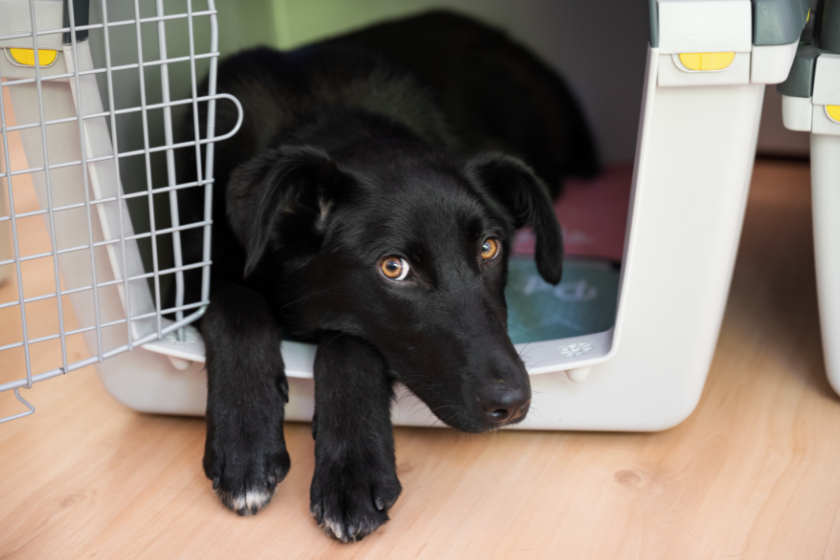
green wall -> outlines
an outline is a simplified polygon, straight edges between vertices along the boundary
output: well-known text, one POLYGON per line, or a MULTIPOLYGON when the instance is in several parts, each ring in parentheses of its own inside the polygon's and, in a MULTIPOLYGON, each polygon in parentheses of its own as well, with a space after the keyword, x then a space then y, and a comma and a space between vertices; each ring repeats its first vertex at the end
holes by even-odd
POLYGON ((371 23, 412 13, 422 11, 434 6, 443 5, 448 3, 423 0, 272 0, 274 24, 277 36, 277 46, 284 48, 291 48, 349 30, 359 28, 371 23))
POLYGON ((246 48, 261 45, 279 46, 275 13, 275 9, 271 0, 216 0, 216 6, 220 23, 219 46, 219 52, 224 56, 246 48))

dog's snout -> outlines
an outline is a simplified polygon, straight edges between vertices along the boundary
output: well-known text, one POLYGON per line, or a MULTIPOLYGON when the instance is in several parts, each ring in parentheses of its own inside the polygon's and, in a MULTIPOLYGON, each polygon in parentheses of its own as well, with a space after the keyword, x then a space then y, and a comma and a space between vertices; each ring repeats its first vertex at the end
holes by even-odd
POLYGON ((530 404, 530 393, 523 388, 503 388, 495 387, 489 390, 478 393, 479 404, 487 421, 493 424, 505 424, 521 418, 527 414, 530 404))

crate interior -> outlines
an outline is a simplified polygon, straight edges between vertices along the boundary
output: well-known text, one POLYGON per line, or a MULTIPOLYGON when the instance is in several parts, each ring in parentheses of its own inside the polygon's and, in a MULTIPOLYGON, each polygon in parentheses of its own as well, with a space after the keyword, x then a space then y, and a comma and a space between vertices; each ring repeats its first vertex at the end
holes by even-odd
MULTIPOLYGON (((592 180, 569 179, 555 207, 564 230, 567 255, 564 280, 557 288, 544 283, 536 273, 531 257, 534 242, 529 231, 521 231, 515 240, 508 294, 510 313, 509 331, 515 343, 560 339, 609 330, 614 322, 632 173, 632 164, 644 66, 646 15, 644 8, 620 10, 609 17, 606 26, 615 28, 627 47, 619 52, 592 43, 582 61, 579 49, 586 36, 571 22, 593 19, 596 9, 584 6, 557 6, 536 2, 410 2, 400 3, 354 2, 351 10, 341 2, 263 2, 275 21, 254 25, 252 35, 244 39, 241 29, 260 18, 253 8, 225 14, 225 6, 220 6, 221 50, 235 51, 252 43, 266 43, 288 49, 386 19, 441 7, 464 12, 501 27, 530 48, 563 75, 582 104, 598 141, 605 171, 592 180), (626 23, 629 18, 639 20, 638 25, 618 25, 619 21, 626 23), (597 61, 604 71, 592 72, 592 61, 597 61), (615 83, 625 84, 620 95, 614 91, 615 83)), ((127 193, 146 189, 142 157, 124 165, 122 180, 127 193)), ((120 125, 120 142, 137 145, 142 124, 135 115, 120 125)), ((190 85, 187 74, 170 71, 173 98, 188 95, 190 85)), ((136 76, 127 74, 118 102, 137 102, 136 76)), ((146 71, 146 91, 151 100, 159 97, 159 73, 153 68, 146 71)), ((165 184, 165 162, 162 154, 155 154, 152 164, 154 186, 165 184)), ((132 207, 132 220, 140 227, 148 227, 148 205, 140 201, 132 207)), ((159 224, 168 224, 169 213, 166 196, 155 197, 155 217, 159 224)), ((135 37, 112 39, 112 49, 123 49, 136 58, 135 37)), ((149 119, 150 138, 162 142, 162 122, 159 116, 149 119)), ((158 258, 171 263, 171 245, 165 237, 158 242, 158 258)), ((173 286, 172 277, 161 278, 162 298, 166 299, 173 286)), ((149 45, 148 57, 156 56, 153 28, 143 42, 149 45)), ((150 268, 150 243, 140 245, 146 266, 150 268)), ((170 42, 170 54, 186 49, 185 43, 170 42)), ((174 26, 170 36, 183 37, 174 26)))

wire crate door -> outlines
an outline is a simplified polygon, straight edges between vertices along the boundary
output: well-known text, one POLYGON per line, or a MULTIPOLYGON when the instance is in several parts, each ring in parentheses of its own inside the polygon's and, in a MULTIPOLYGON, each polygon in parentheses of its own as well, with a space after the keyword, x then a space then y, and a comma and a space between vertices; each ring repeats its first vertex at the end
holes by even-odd
MULTIPOLYGON (((0 351, 23 349, 26 369, 14 380, 0 379, 0 391, 12 390, 31 409, 17 389, 95 363, 177 332, 173 340, 200 345, 200 339, 183 329, 202 314, 209 297, 209 252, 210 204, 199 223, 180 224, 176 193, 180 188, 202 188, 206 197, 212 196, 212 143, 233 136, 241 123, 241 108, 232 96, 214 94, 218 35, 214 2, 207 0, 206 10, 194 11, 191 0, 186 0, 184 12, 166 13, 162 0, 134 4, 132 18, 108 21, 108 1, 100 2, 101 22, 89 24, 87 0, 0 1, 0 107, 13 106, 14 124, 2 113, 2 194, 8 209, 0 209, 0 221, 8 222, 12 235, 12 255, 0 255, 0 264, 13 271, 18 296, 15 301, 0 302, 0 308, 19 310, 23 339, 0 346, 0 351), (27 306, 50 298, 56 303, 59 332, 33 338, 27 330, 27 306), (30 255, 21 251, 18 235, 19 221, 41 215, 49 233, 49 250, 30 255), (52 293, 27 295, 24 275, 27 261, 50 259, 55 284, 52 293), (111 46, 113 30, 134 28, 137 62, 116 65, 111 46), (240 118, 236 127, 216 139, 212 126, 217 98, 236 103, 240 118), (143 148, 121 151, 118 142, 119 119, 126 114, 140 117, 143 148), (167 50, 166 23, 177 19, 187 22, 190 52, 183 56, 171 58, 167 50), (195 228, 207 238, 200 263, 183 263, 180 248, 180 231, 195 228), (61 364, 43 371, 33 370, 31 356, 36 344, 51 341, 61 343, 61 364), (191 106, 195 122, 193 139, 175 144, 171 110, 180 106, 191 106), (121 163, 131 156, 145 161, 145 187, 128 192, 123 189, 121 163), (197 180, 185 185, 176 183, 175 149, 195 149, 197 180), (190 94, 175 100, 169 90, 169 66, 175 62, 189 64, 190 94), (130 71, 139 85, 139 103, 126 105, 115 98, 115 82, 130 71), (183 271, 197 268, 203 271, 201 300, 184 305, 183 271), (25 180, 31 180, 40 208, 23 212, 15 207, 15 194, 25 180), (196 53, 193 18, 209 18, 209 51, 196 53), (196 59, 210 59, 208 94, 198 97, 196 59), (128 207, 131 201, 147 205, 149 226, 137 231, 128 207), (174 306, 164 309, 160 277, 173 276, 177 291, 174 306), (90 355, 79 360, 67 354, 67 339, 82 335, 90 355), (145 79, 150 70, 159 72, 160 102, 147 101, 145 79), (155 111, 163 116, 163 142, 153 143, 149 133, 149 114, 155 111), (156 228, 155 196, 169 199, 169 225, 156 228), (148 34, 157 30, 157 57, 144 60, 143 38, 148 34), (156 185, 151 161, 154 154, 165 155, 165 181, 156 185), (25 157, 24 165, 11 159, 9 137, 18 134, 25 157), (161 242, 171 243, 175 262, 164 267, 156 250, 161 242), (207 137, 199 138, 198 103, 207 103, 207 137), (91 42, 98 40, 95 47, 104 53, 104 65, 95 66, 91 42), (143 241, 151 251, 151 267, 140 254, 143 241)), ((156 353, 172 353, 164 342, 148 348, 156 353)), ((25 415, 32 411, 4 418, 0 422, 25 415)))

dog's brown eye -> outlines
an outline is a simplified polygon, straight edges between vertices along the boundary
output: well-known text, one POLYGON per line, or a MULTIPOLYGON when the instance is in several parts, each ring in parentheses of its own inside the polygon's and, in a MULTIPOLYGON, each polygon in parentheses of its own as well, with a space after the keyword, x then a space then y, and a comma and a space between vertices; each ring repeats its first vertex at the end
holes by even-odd
POLYGON ((500 247, 499 241, 494 238, 489 238, 484 241, 481 250, 481 256, 484 261, 490 260, 496 257, 499 251, 500 247))
POLYGON ((405 259, 397 257, 387 257, 380 262, 380 270, 384 276, 392 280, 396 280, 400 281, 405 279, 410 271, 410 267, 408 263, 405 259))

